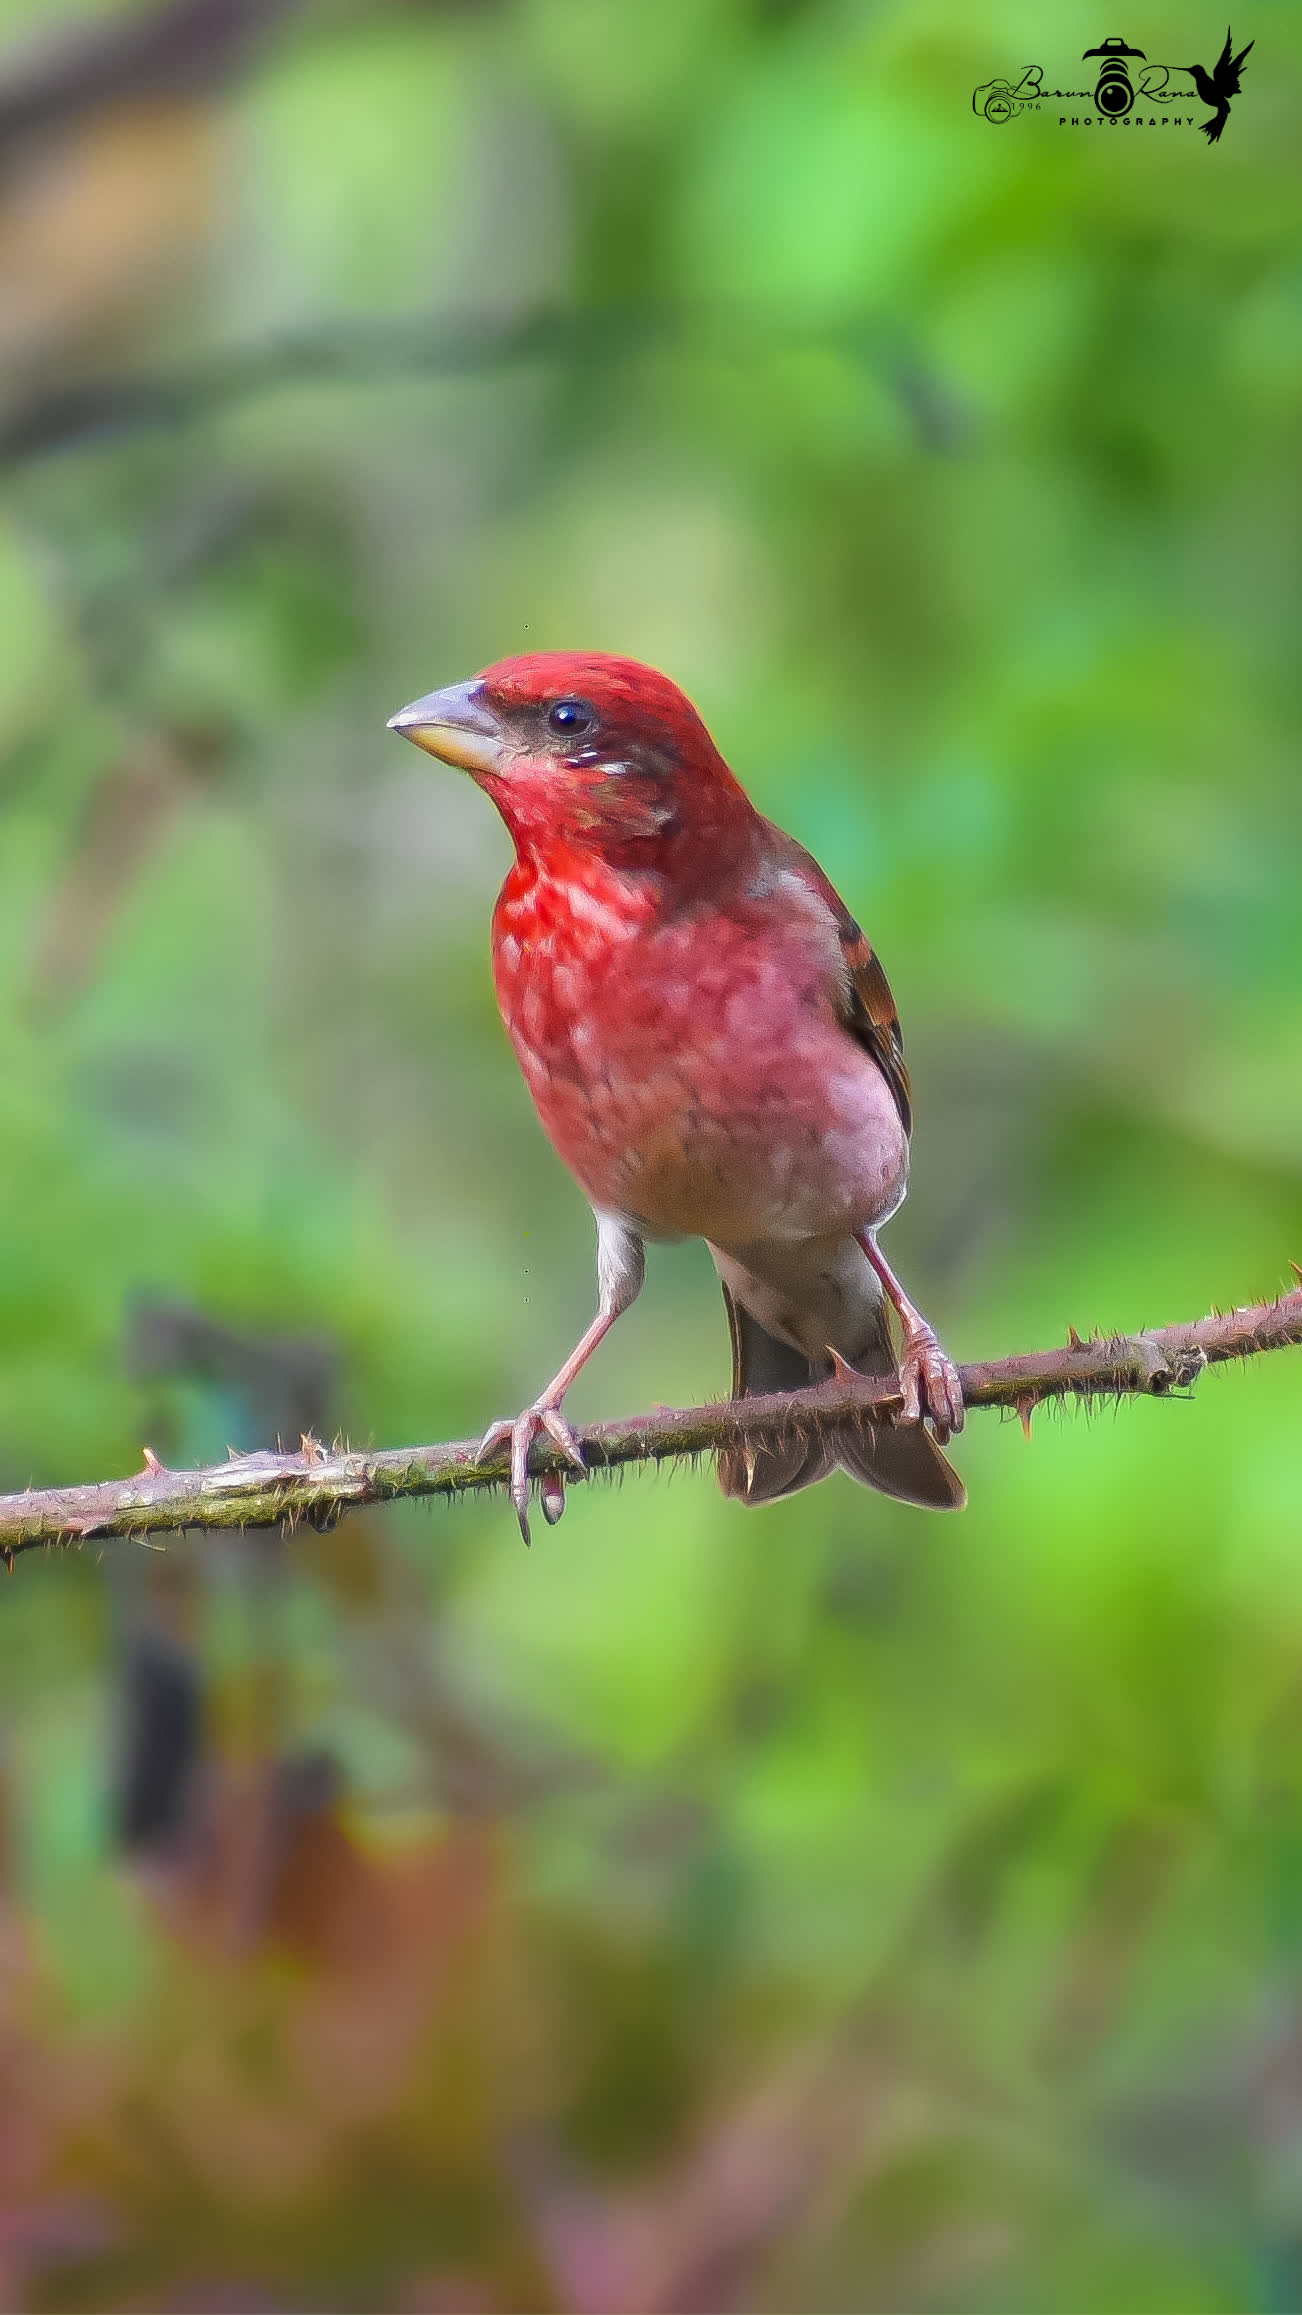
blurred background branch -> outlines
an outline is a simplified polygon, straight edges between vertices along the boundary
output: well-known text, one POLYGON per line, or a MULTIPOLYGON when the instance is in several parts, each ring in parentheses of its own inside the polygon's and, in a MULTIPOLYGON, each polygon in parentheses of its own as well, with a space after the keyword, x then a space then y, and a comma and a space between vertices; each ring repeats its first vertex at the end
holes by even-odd
MULTIPOLYGON (((504 1457, 479 1462, 473 1441, 361 1454, 325 1448, 306 1435, 299 1453, 231 1454, 227 1463, 203 1470, 171 1472, 147 1449, 145 1472, 129 1480, 0 1497, 0 1553, 8 1557, 37 1545, 119 1536, 137 1539, 192 1529, 239 1530, 298 1522, 327 1527, 350 1507, 428 1495, 460 1495, 504 1483, 504 1457)), ((1141 1395, 1166 1396, 1192 1385, 1205 1366, 1302 1344, 1302 1283, 1275 1301, 1143 1333, 1084 1341, 1073 1332, 1066 1348, 961 1366, 965 1405, 1017 1411, 1029 1437, 1033 1410, 1044 1401, 1074 1396, 1087 1402, 1141 1395)), ((590 1426, 577 1434, 592 1472, 691 1458, 799 1429, 833 1432, 860 1419, 865 1405, 886 1409, 899 1398, 889 1383, 853 1393, 834 1381, 800 1397, 784 1394, 686 1409, 660 1409, 653 1415, 590 1426)), ((565 1476, 569 1467, 553 1448, 538 1446, 530 1469, 565 1476)))
POLYGON ((819 352, 876 375, 895 396, 924 447, 941 452, 960 446, 968 423, 956 393, 883 316, 800 322, 780 311, 609 304, 581 310, 540 310, 512 317, 412 314, 361 321, 343 316, 242 347, 212 349, 196 362, 154 375, 96 376, 65 387, 49 384, 0 419, 0 469, 53 452, 195 423, 240 402, 291 387, 458 377, 535 363, 560 363, 599 372, 655 353, 744 364, 795 354, 819 352))
POLYGON ((207 97, 232 85, 254 61, 257 48, 302 0, 162 0, 162 4, 70 23, 9 60, 0 83, 0 155, 21 138, 49 134, 85 112, 106 105, 207 97))

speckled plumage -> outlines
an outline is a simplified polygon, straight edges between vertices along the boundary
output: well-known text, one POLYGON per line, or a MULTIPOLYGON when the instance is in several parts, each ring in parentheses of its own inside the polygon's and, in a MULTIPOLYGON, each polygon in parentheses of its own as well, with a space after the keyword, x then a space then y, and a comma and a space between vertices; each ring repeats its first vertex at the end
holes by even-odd
POLYGON ((540 864, 515 866, 494 919, 494 973, 501 1011, 545 1129, 593 1204, 625 1214, 651 1240, 696 1235, 725 1249, 877 1226, 898 1205, 906 1184, 908 1141, 890 1086, 867 1052, 846 1034, 838 1009, 846 969, 831 917, 793 867, 752 898, 745 855, 729 863, 723 889, 706 908, 680 908, 673 887, 645 873, 635 886, 608 870, 579 883, 540 864))

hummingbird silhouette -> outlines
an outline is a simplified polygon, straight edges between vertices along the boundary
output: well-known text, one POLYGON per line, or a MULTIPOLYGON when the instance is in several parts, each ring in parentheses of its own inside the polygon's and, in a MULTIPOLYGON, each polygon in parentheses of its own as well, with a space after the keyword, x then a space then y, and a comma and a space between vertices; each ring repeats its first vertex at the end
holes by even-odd
POLYGON ((1195 63, 1184 68, 1193 76, 1200 99, 1213 110, 1214 118, 1200 125, 1210 144, 1219 140, 1229 115, 1230 102, 1240 91, 1240 71, 1255 41, 1250 41, 1237 57, 1233 55, 1231 31, 1227 26, 1227 39, 1219 60, 1212 75, 1195 63))

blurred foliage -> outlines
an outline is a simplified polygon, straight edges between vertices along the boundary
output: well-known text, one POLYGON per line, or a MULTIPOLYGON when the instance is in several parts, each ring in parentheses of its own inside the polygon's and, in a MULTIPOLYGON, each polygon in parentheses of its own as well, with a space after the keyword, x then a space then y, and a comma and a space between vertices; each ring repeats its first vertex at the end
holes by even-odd
MULTIPOLYGON (((688 687, 761 804, 816 849, 887 959, 919 1094, 914 1192, 891 1249, 958 1356, 1000 1353, 1268 1293, 1302 1249, 1302 675, 1297 650, 1302 332, 1299 14, 1267 0, 1234 33, 1256 41, 1224 139, 976 119, 972 87, 1038 60, 1052 86, 1107 29, 1093 11, 934 1, 307 0, 262 12, 201 0, 164 56, 115 6, 0 0, 0 617, 0 1179, 0 1487, 88 1478, 318 1427, 381 1443, 468 1435, 536 1390, 591 1309, 590 1222, 538 1131, 492 1010, 485 923, 508 846, 485 801, 384 733, 404 699, 518 648, 586 644, 654 660, 688 687)), ((1297 1365, 1283 1358, 1207 1381, 1194 1402, 968 1431, 966 1518, 936 1523, 836 1482, 750 1520, 698 1473, 585 1490, 527 1558, 500 1503, 355 1520, 333 1535, 29 1561, 3 1592, 0 2292, 36 2307, 1287 2309, 1302 2304, 1302 1622, 1297 1365)), ((579 1413, 694 1399, 726 1384, 726 1330, 707 1262, 690 1246, 657 1255, 648 1292, 574 1396, 579 1413)), ((1124 29, 1152 57, 1216 56, 1224 25, 1156 0, 1124 29)))

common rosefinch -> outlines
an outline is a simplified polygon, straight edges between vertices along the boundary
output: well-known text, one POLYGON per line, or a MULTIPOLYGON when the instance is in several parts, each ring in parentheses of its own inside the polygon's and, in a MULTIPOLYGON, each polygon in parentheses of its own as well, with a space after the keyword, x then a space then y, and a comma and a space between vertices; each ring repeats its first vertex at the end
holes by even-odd
MULTIPOLYGON (((475 779, 499 809, 517 848, 492 921, 493 974, 501 1012, 546 1133, 590 1200, 597 1224, 598 1315, 549 1385, 520 1416, 491 1426, 483 1450, 511 1439, 511 1496, 528 1542, 529 1454, 544 1433, 580 1472, 584 1461, 560 1407, 571 1382, 643 1284, 645 1239, 705 1238, 722 1282, 734 1349, 734 1394, 801 1390, 843 1365, 877 1380, 896 1371, 886 1307, 901 1321, 900 1420, 726 1450, 718 1464, 723 1492, 752 1504, 774 1500, 841 1468, 888 1494, 936 1509, 961 1507, 965 1490, 939 1448, 964 1422, 959 1376, 877 1247, 876 1233, 905 1197, 912 1111, 899 1025, 886 977, 870 945, 811 856, 754 809, 687 699, 667 677, 633 661, 599 654, 541 653, 504 661, 403 708, 390 727, 475 779)), ((559 1517, 564 1491, 553 1480, 543 1488, 543 1511, 559 1517)))

